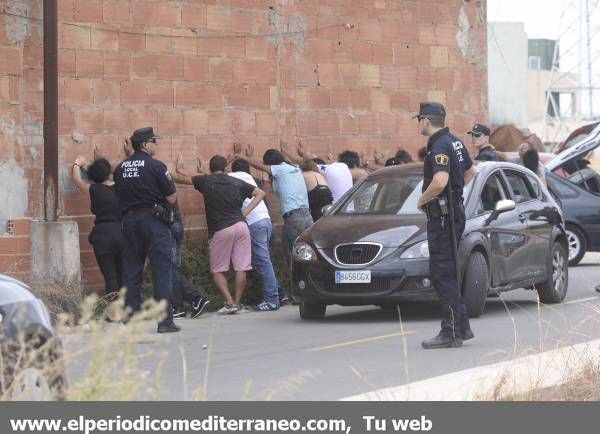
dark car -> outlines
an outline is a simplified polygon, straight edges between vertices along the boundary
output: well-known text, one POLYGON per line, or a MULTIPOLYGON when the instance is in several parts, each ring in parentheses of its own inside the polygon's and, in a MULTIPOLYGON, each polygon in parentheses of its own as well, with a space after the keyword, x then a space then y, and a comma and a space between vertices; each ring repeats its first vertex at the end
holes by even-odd
MULTIPOLYGON (((300 304, 300 316, 304 319, 323 318, 328 304, 353 305, 394 305, 406 300, 433 300, 437 298, 429 274, 429 247, 426 235, 426 217, 416 206, 422 187, 422 164, 411 164, 382 169, 370 175, 355 186, 330 209, 327 214, 301 235, 294 245, 292 269, 292 295, 300 304)), ((559 206, 532 171, 511 163, 480 162, 476 164, 477 175, 465 190, 466 229, 459 245, 459 264, 463 294, 470 317, 479 316, 483 311, 488 294, 519 288, 537 289, 542 303, 559 303, 565 298, 568 284, 567 239, 559 206)))
POLYGON ((53 329, 48 311, 42 301, 34 296, 25 284, 8 276, 0 274, 0 362, 0 377, 0 399, 39 400, 60 399, 64 398, 65 379, 61 345, 53 329))
POLYGON ((600 176, 592 166, 593 158, 593 153, 600 144, 600 125, 592 124, 577 134, 571 134, 575 137, 568 142, 568 146, 553 159, 546 164, 548 189, 562 208, 569 245, 569 265, 575 265, 579 263, 587 251, 600 251, 600 176))

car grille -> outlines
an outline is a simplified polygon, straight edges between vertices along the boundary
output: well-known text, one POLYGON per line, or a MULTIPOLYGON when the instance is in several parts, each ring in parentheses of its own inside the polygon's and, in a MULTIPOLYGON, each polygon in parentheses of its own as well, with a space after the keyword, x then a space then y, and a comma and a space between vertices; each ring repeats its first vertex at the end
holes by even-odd
POLYGON ((335 253, 336 259, 340 264, 349 265, 362 265, 370 263, 375 259, 382 249, 382 246, 378 244, 358 243, 348 244, 340 245, 335 248, 335 253))

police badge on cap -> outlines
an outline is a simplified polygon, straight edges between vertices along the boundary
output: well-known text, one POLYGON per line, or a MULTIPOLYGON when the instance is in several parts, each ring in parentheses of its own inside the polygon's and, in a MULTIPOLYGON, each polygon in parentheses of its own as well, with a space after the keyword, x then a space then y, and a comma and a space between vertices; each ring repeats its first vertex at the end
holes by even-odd
POLYGON ((480 137, 482 135, 490 136, 490 129, 486 126, 482 124, 475 124, 471 130, 466 133, 476 137, 480 137))
POLYGON ((155 134, 152 127, 145 127, 134 131, 133 135, 131 137, 131 142, 142 143, 162 138, 160 136, 155 134))

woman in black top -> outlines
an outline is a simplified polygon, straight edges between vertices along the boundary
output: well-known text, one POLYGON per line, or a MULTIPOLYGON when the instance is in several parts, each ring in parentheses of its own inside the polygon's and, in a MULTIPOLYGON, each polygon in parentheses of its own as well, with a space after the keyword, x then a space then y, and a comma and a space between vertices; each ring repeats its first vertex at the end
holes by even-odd
POLYGON ((303 162, 300 166, 306 185, 308 196, 309 206, 312 218, 315 222, 323 215, 322 210, 323 207, 332 203, 333 199, 332 193, 328 186, 324 176, 321 174, 317 165, 314 161, 309 160, 303 162))
POLYGON ((116 292, 122 287, 122 263, 123 241, 121 227, 121 216, 119 210, 119 202, 114 189, 114 183, 109 179, 112 172, 110 164, 106 159, 102 158, 95 159, 93 163, 87 166, 85 157, 78 156, 73 165, 73 177, 79 189, 90 193, 91 211, 95 216, 94 226, 89 235, 88 239, 93 248, 97 262, 105 282, 105 289, 107 294, 116 292), (80 174, 81 169, 86 170, 90 183, 84 182, 80 174))

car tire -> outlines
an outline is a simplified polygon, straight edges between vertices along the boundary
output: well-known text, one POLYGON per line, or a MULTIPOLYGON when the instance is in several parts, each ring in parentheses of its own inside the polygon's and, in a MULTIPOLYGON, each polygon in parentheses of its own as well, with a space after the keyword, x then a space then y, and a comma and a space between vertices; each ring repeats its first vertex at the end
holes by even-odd
POLYGON ((473 251, 470 255, 467 262, 462 283, 462 293, 469 318, 477 318, 482 314, 485 308, 486 299, 488 294, 489 282, 489 275, 487 263, 485 256, 480 251, 473 251))
POLYGON ((569 224, 566 227, 567 238, 569 250, 568 254, 569 260, 569 266, 573 266, 578 264, 581 260, 585 254, 587 249, 587 241, 584 233, 578 227, 569 224))
POLYGON ((566 296, 568 285, 568 256, 563 245, 559 242, 555 242, 550 252, 548 268, 551 271, 545 281, 536 286, 540 301, 547 304, 561 303, 566 296))
POLYGON ((325 317, 326 309, 327 305, 323 304, 315 303, 301 302, 299 306, 299 310, 300 318, 304 320, 310 320, 321 319, 325 317))

